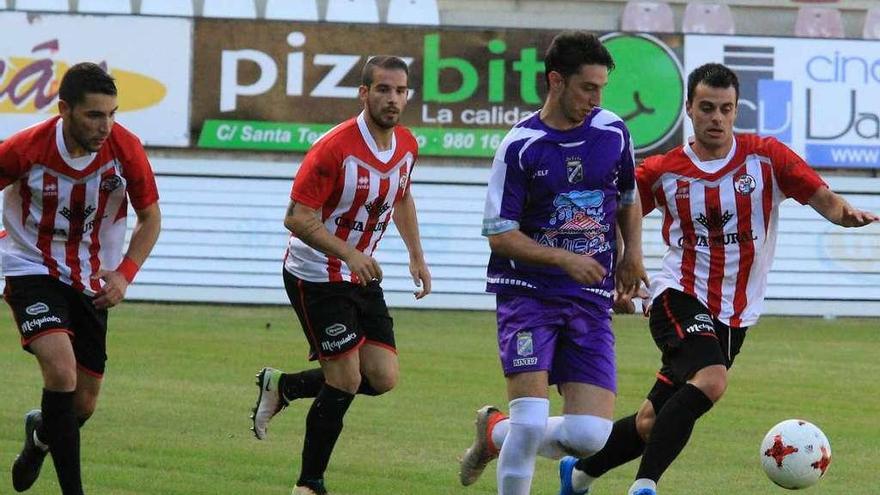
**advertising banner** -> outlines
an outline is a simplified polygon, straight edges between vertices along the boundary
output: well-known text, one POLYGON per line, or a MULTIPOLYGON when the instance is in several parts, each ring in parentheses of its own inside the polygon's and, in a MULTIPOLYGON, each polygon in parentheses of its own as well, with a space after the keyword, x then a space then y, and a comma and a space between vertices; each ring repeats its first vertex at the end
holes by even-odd
MULTIPOLYGON (((774 136, 791 147, 815 167, 880 168, 880 43, 873 41, 753 37, 702 36, 688 35, 685 39, 685 70, 689 71, 707 62, 722 62, 737 72, 740 80, 740 99, 736 124, 736 132, 754 132, 767 136, 774 136)), ((691 135, 692 129, 688 120, 684 135, 691 135)))
POLYGON ((119 106, 117 120, 135 133, 148 145, 189 147, 189 110, 192 21, 181 19, 119 16, 39 15, 16 12, 0 12, 0 134, 0 140, 25 127, 44 120, 57 112, 57 94, 61 79, 68 68, 77 63, 87 61, 102 64, 116 80, 119 106))
MULTIPOLYGON (((199 146, 208 148, 305 151, 322 132, 360 112, 361 104, 357 98, 361 67, 370 56, 380 54, 399 55, 410 64, 411 95, 401 122, 413 129, 424 155, 491 157, 508 130, 518 121, 541 106, 545 89, 543 53, 557 31, 510 29, 417 28, 390 26, 248 22, 201 18, 196 22, 194 71, 198 81, 193 94, 193 131, 199 146)), ((661 38, 614 33, 604 36, 617 64, 604 95, 603 105, 623 117, 633 130, 637 151, 667 148, 680 142, 681 90, 680 35, 661 38), (651 75, 651 85, 643 85, 647 73, 651 75)))

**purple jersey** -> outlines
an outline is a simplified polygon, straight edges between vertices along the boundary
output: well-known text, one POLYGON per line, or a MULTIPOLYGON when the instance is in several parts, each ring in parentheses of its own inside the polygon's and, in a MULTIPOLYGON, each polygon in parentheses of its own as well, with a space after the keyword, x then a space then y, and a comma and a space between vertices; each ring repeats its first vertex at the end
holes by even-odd
POLYGON ((606 268, 607 276, 598 284, 586 286, 575 281, 559 268, 515 261, 493 253, 489 260, 487 291, 500 294, 540 296, 580 295, 610 306, 614 288, 614 266, 616 254, 616 215, 619 202, 633 203, 635 191, 633 148, 629 133, 621 119, 612 112, 596 107, 581 126, 565 131, 554 130, 541 121, 538 112, 519 122, 507 135, 496 152, 489 181, 482 232, 487 236, 518 229, 541 245, 556 247, 594 258, 606 268))

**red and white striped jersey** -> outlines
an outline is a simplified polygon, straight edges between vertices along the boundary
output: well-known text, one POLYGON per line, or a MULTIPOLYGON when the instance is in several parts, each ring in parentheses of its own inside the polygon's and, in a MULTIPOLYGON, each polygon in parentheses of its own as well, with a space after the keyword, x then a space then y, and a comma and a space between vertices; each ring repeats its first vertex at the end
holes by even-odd
POLYGON ((143 147, 136 136, 119 124, 114 125, 108 138, 98 152, 72 159, 66 148, 62 131, 62 119, 57 116, 18 132, 0 145, 0 188, 4 188, 3 222, 7 235, 2 241, 2 269, 5 276, 30 275, 50 275, 86 294, 93 295, 101 288, 100 281, 90 279, 91 275, 102 269, 115 269, 122 260, 126 225, 128 199, 137 210, 148 207, 159 200, 154 177, 143 147))
POLYGON ((706 305, 713 316, 734 328, 756 324, 762 310, 768 275, 775 250, 779 203, 790 197, 804 205, 825 182, 796 154, 776 139, 745 134, 736 136, 734 145, 726 158, 701 162, 688 144, 664 154, 650 157, 635 171, 644 215, 657 207, 663 214, 662 233, 667 249, 662 262, 662 273, 651 278, 651 299, 670 287, 692 295, 706 305))
MULTIPOLYGON (((418 151, 417 142, 409 130, 399 125, 395 127, 390 150, 380 151, 368 130, 364 115, 360 114, 330 130, 316 142, 307 154, 296 176, 291 193, 292 200, 319 211, 324 225, 329 232, 367 255, 371 256, 389 223, 393 208, 409 189, 410 177, 418 151)), ((291 234, 284 262, 285 269, 299 279, 315 282, 359 281, 339 258, 327 255, 310 247, 291 234)))

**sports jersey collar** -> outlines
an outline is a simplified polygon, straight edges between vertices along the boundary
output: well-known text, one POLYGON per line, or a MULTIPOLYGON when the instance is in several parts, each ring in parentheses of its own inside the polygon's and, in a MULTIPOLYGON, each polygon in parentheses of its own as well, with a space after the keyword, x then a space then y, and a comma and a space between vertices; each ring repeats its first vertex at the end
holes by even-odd
POLYGON ((72 168, 78 171, 81 171, 88 167, 89 164, 93 162, 98 153, 94 152, 81 157, 72 158, 66 146, 63 136, 63 118, 59 118, 56 123, 56 131, 55 135, 57 148, 62 159, 72 168))
POLYGON ((377 144, 369 131, 365 120, 364 111, 362 111, 357 118, 357 123, 361 134, 365 142, 372 153, 379 161, 386 164, 391 160, 396 150, 396 133, 392 133, 391 144, 389 150, 380 151, 377 144))
POLYGON ((695 166, 702 171, 708 173, 715 173, 719 171, 732 160, 736 153, 737 149, 737 140, 733 139, 733 144, 727 155, 725 157, 717 159, 704 161, 700 160, 692 148, 690 139, 689 138, 682 148, 684 152, 695 166))

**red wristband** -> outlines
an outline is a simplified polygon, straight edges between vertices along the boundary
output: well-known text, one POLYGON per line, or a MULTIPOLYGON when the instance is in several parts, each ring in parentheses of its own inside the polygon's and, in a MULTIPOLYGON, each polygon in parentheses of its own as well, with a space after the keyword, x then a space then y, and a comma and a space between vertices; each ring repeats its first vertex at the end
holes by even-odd
POLYGON ((126 280, 130 283, 132 283, 140 267, 131 259, 127 256, 125 256, 122 261, 115 270, 123 275, 126 280))

